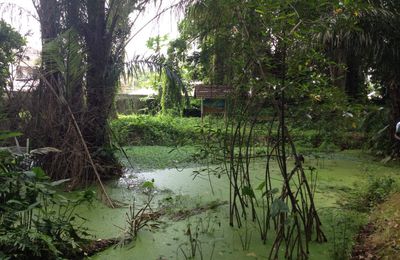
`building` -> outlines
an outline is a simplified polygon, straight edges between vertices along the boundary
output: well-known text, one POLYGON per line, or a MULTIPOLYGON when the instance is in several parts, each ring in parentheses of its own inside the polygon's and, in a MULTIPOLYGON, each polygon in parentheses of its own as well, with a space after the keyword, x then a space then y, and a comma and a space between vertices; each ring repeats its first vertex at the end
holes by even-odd
POLYGON ((233 91, 233 87, 224 85, 205 85, 201 84, 195 86, 194 97, 201 99, 201 116, 203 117, 209 114, 217 114, 226 115, 227 107, 227 99, 233 91))

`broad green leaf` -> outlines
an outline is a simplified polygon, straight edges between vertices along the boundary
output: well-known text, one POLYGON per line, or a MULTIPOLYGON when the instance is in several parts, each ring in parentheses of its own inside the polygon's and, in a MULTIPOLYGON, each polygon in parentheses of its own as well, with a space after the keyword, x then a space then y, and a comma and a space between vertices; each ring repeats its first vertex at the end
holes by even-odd
POLYGON ((28 177, 29 178, 35 178, 36 176, 36 174, 32 171, 24 171, 24 175, 28 177))
POLYGON ((278 188, 273 188, 272 190, 268 190, 267 193, 272 194, 276 194, 280 191, 279 190, 278 188))

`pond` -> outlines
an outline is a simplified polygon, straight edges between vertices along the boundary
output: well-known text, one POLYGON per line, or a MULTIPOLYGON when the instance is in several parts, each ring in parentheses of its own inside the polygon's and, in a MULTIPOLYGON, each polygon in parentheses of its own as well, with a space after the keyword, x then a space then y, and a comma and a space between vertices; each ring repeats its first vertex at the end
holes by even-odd
MULTIPOLYGON (((195 168, 154 170, 147 172, 136 172, 128 169, 120 180, 107 184, 110 197, 126 204, 123 208, 111 209, 98 201, 91 207, 81 207, 78 214, 89 220, 84 224, 96 238, 112 238, 121 236, 127 225, 126 219, 129 208, 135 201, 136 210, 143 206, 150 195, 142 187, 145 182, 155 183, 151 204, 153 210, 164 208, 164 213, 152 227, 143 228, 135 241, 126 245, 112 247, 90 258, 95 259, 186 259, 194 253, 196 259, 266 259, 271 245, 271 241, 265 245, 261 241, 257 227, 252 221, 246 221, 241 229, 229 227, 229 186, 226 176, 210 176, 200 167, 195 168), (194 173, 200 173, 196 178, 194 173), (189 235, 189 228, 192 240, 189 235)), ((353 229, 367 220, 367 215, 348 211, 345 216, 352 216, 344 226, 337 225, 344 219, 341 203, 344 194, 365 182, 372 175, 399 177, 397 167, 387 167, 375 162, 357 152, 349 152, 327 155, 306 157, 305 168, 316 167, 318 186, 315 197, 316 204, 322 219, 324 230, 328 238, 328 243, 321 244, 312 243, 310 247, 310 259, 332 259, 334 252, 348 246, 354 233, 353 229)), ((252 168, 252 180, 255 185, 261 182, 263 171, 263 164, 257 161, 252 168)), ((274 174, 273 186, 280 187, 281 181, 277 170, 274 174)))

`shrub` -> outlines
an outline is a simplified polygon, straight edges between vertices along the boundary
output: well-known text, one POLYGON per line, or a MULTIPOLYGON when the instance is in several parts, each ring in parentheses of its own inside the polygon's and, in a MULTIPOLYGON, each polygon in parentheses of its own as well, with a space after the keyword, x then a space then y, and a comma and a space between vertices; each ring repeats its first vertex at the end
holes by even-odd
POLYGON ((91 192, 83 192, 77 199, 71 200, 57 194, 54 188, 68 180, 62 180, 54 182, 49 182, 48 178, 41 168, 34 168, 25 170, 27 158, 23 156, 16 156, 5 150, 0 150, 0 258, 11 259, 58 259, 64 257, 73 258, 84 257, 79 245, 87 241, 83 238, 88 235, 83 228, 76 229, 78 217, 74 212, 75 208, 80 204, 94 196, 91 192))
POLYGON ((387 199, 390 194, 396 190, 396 183, 394 179, 390 177, 370 177, 366 185, 360 186, 355 192, 351 193, 347 199, 346 207, 352 209, 362 212, 366 212, 368 211, 377 205, 383 202, 387 199))
POLYGON ((111 122, 111 127, 116 139, 120 145, 156 145, 173 146, 179 144, 194 144, 200 140, 198 131, 201 120, 200 118, 184 118, 169 116, 157 116, 137 115, 121 116, 111 122))
POLYGON ((387 138, 392 134, 388 134, 390 129, 388 120, 389 118, 389 109, 382 107, 377 107, 371 106, 368 111, 363 118, 362 127, 366 135, 367 142, 365 142, 366 146, 378 155, 384 155, 388 153, 391 149, 392 144, 390 138, 387 138))

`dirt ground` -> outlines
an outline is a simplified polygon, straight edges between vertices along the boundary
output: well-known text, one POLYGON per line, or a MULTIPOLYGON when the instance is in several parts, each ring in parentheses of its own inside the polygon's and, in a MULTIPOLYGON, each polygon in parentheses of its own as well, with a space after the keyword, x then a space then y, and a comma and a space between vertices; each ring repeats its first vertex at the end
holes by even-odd
POLYGON ((370 223, 362 228, 359 233, 356 240, 356 244, 353 248, 352 259, 389 259, 391 260, 400 259, 400 193, 395 193, 388 200, 376 208, 372 213, 370 219, 370 223))

